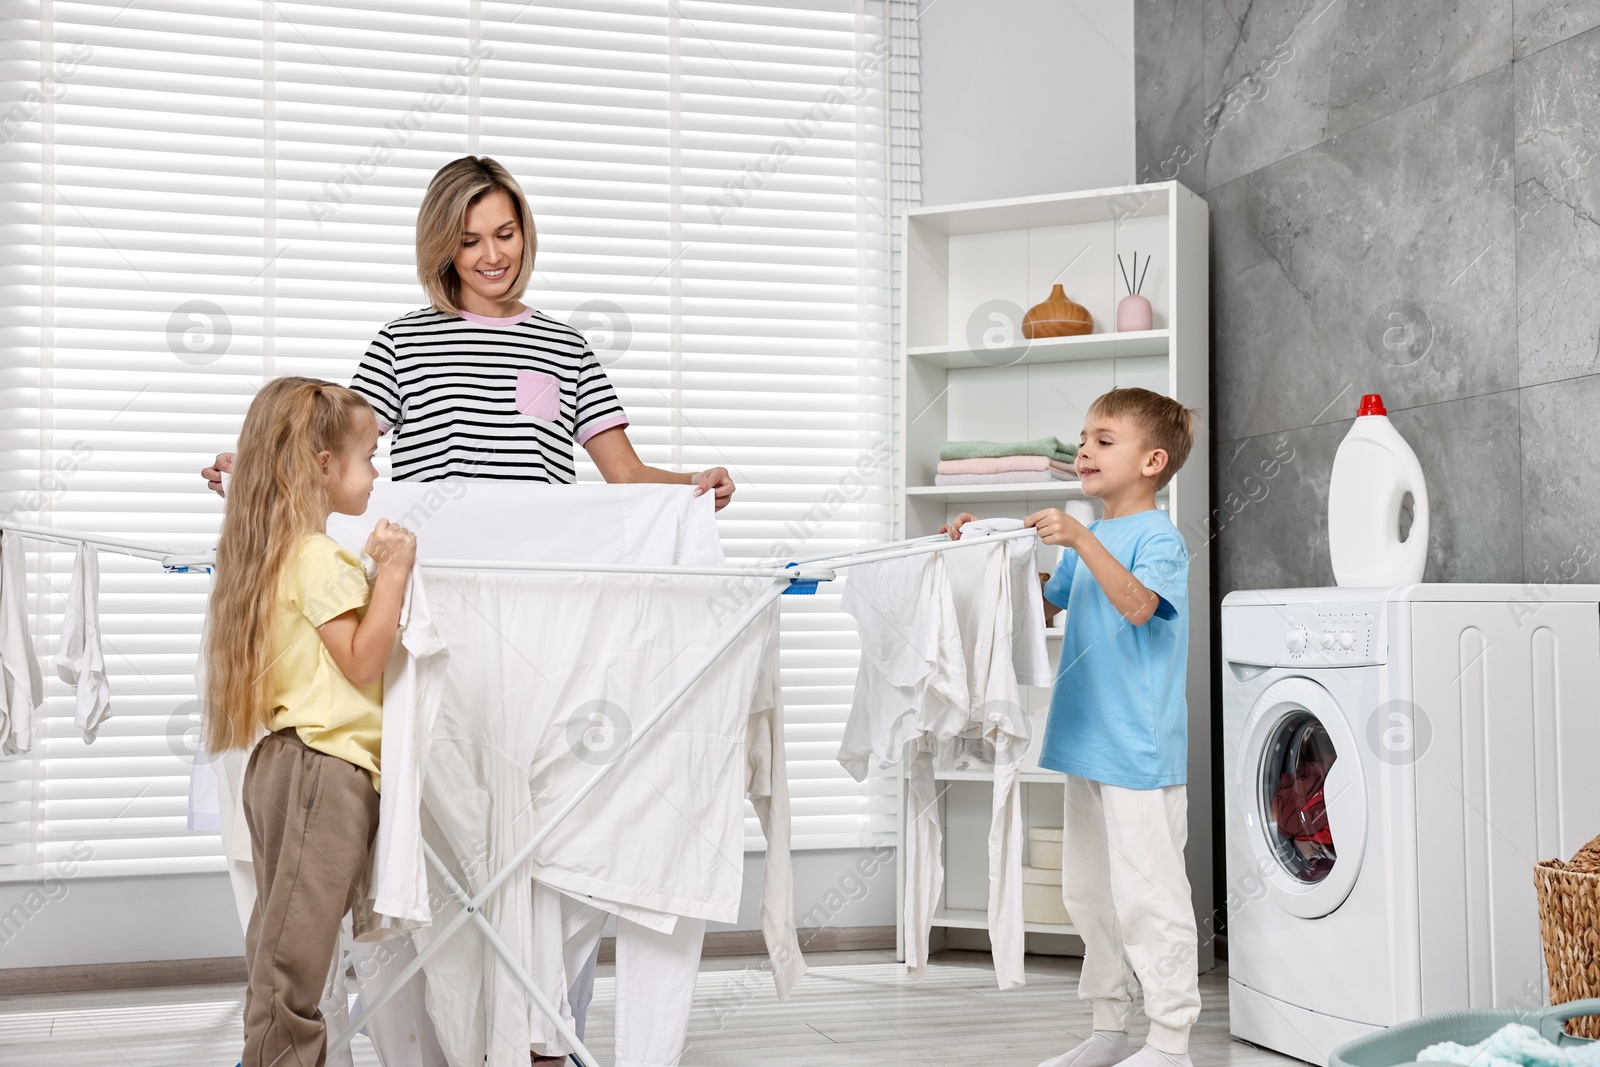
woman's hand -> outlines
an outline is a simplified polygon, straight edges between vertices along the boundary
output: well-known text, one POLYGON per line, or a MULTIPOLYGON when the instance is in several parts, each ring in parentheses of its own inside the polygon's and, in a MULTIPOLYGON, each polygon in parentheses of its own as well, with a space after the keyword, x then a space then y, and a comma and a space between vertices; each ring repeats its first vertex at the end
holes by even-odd
POLYGON ((235 454, 231 453, 217 454, 213 465, 203 469, 200 475, 207 480, 207 487, 220 496, 224 496, 221 474, 226 473, 231 473, 234 465, 235 454))
POLYGON ((1042 542, 1048 544, 1076 549, 1081 538, 1088 535, 1087 528, 1078 520, 1057 509, 1046 509, 1030 515, 1025 519, 1025 526, 1036 530, 1042 542))
POLYGON ((716 467, 698 473, 692 476, 692 484, 696 485, 695 496, 711 491, 715 493, 714 509, 719 511, 725 507, 737 489, 728 471, 722 467, 716 467))
POLYGON ((948 534, 952 540, 959 540, 961 528, 968 522, 976 521, 977 517, 969 513, 962 513, 953 521, 940 527, 939 532, 948 534))

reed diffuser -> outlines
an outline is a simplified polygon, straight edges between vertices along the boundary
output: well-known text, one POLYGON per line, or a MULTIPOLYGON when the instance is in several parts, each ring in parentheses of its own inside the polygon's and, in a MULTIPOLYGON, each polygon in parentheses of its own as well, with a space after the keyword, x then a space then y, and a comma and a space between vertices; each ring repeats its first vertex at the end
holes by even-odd
POLYGON ((1133 273, 1131 279, 1119 253, 1117 257, 1118 262, 1128 294, 1118 304, 1116 318, 1118 332, 1146 331, 1152 329, 1152 308, 1149 300, 1140 294, 1144 277, 1148 272, 1151 256, 1147 256, 1143 275, 1139 270, 1137 252, 1133 252, 1133 273))

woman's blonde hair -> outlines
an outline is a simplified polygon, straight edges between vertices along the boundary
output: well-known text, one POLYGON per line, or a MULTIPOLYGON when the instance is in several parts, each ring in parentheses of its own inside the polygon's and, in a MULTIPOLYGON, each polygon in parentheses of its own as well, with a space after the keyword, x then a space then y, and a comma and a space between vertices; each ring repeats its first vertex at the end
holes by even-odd
POLYGON ((274 610, 280 576, 289 557, 305 535, 324 529, 329 510, 326 480, 318 453, 345 448, 373 415, 366 400, 348 388, 306 377, 281 377, 268 382, 253 399, 239 436, 218 548, 204 644, 204 745, 212 753, 251 746, 268 721, 274 610))
POLYGON ((419 211, 416 232, 416 260, 419 279, 434 309, 449 315, 459 314, 461 281, 452 261, 459 247, 468 208, 495 191, 505 192, 515 209, 523 236, 523 253, 512 285, 506 295, 508 300, 520 300, 531 278, 537 244, 534 222, 525 195, 516 180, 500 163, 488 157, 464 156, 444 166, 431 179, 419 211))

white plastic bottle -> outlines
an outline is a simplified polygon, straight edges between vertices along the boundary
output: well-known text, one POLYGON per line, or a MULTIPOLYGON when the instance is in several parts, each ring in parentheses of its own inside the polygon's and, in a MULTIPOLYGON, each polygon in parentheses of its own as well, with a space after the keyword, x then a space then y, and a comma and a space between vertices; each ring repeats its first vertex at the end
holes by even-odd
POLYGON ((1348 587, 1390 587, 1421 582, 1425 568, 1429 530, 1428 498, 1422 470, 1413 450, 1388 420, 1380 394, 1364 395, 1354 425, 1336 452, 1329 488, 1329 545, 1336 584, 1348 587), (1413 499, 1413 519, 1406 539, 1400 540, 1401 508, 1408 492, 1413 499))

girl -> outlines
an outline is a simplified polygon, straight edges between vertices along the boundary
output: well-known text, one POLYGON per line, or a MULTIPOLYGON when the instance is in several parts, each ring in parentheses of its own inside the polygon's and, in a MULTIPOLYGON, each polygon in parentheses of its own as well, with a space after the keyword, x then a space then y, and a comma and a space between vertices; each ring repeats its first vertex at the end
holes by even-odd
MULTIPOLYGON (((519 479, 555 483, 574 483, 573 444, 583 445, 608 483, 692 483, 697 493, 714 492, 717 510, 725 506, 736 488, 724 467, 684 475, 643 464, 626 434, 628 422, 605 373, 580 332, 528 307, 522 300, 532 275, 537 239, 530 208, 517 181, 492 158, 466 156, 445 165, 431 180, 419 212, 416 233, 417 270, 431 306, 400 317, 381 328, 359 365, 351 387, 367 398, 392 436, 393 477, 397 480, 434 480, 456 475, 519 479)), ((202 473, 210 488, 221 493, 221 472, 231 470, 232 454, 221 454, 202 473)))
POLYGON ((402 527, 380 520, 365 549, 379 564, 371 585, 359 560, 324 533, 329 513, 362 515, 372 490, 378 426, 368 403, 352 390, 308 378, 285 377, 271 381, 255 396, 242 428, 218 549, 205 648, 205 745, 212 753, 255 746, 244 777, 243 804, 251 839, 258 894, 246 934, 247 987, 243 1067, 325 1064, 326 1031, 317 1006, 337 948, 342 918, 355 902, 377 827, 383 669, 395 644, 405 584, 415 558, 415 538, 402 527))

